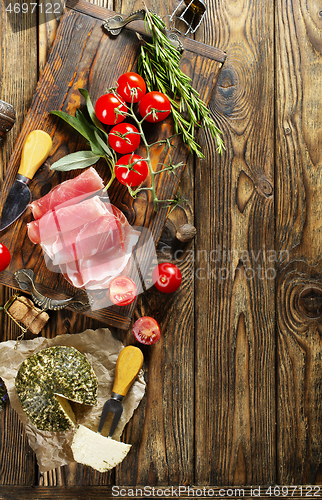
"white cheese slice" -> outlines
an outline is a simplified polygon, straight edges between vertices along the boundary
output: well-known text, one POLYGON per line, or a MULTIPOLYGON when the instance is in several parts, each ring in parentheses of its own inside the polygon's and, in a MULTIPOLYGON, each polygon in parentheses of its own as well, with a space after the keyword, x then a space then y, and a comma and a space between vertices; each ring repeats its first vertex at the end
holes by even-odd
POLYGON ((101 472, 105 472, 111 469, 121 462, 122 462, 128 453, 131 447, 131 445, 116 441, 111 438, 105 437, 91 430, 84 426, 79 425, 74 435, 72 446, 73 455, 75 461, 91 467, 101 472))

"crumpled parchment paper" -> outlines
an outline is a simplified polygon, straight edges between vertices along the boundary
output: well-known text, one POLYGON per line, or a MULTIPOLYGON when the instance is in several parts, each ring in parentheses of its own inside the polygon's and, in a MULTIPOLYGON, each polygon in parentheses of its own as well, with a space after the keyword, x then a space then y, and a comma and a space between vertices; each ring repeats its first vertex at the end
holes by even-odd
MULTIPOLYGON (((94 330, 87 330, 79 334, 73 334, 59 335, 52 339, 42 337, 31 340, 21 341, 15 350, 16 341, 9 341, 0 343, 0 375, 6 386, 10 401, 11 407, 15 409, 25 427, 29 443, 36 455, 40 472, 44 472, 74 462, 71 445, 75 429, 64 432, 53 432, 41 431, 31 424, 21 407, 15 387, 15 378, 20 366, 25 359, 40 350, 56 345, 73 346, 85 355, 93 367, 98 379, 97 405, 95 407, 73 404, 77 422, 96 432, 104 402, 111 397, 116 362, 120 351, 125 347, 122 343, 114 338, 109 330, 105 328, 94 330)), ((145 383, 142 369, 123 401, 123 412, 113 438, 119 440, 125 426, 132 416, 134 411, 138 406, 145 392, 145 383)), ((111 418, 104 426, 102 434, 107 436, 111 418)))

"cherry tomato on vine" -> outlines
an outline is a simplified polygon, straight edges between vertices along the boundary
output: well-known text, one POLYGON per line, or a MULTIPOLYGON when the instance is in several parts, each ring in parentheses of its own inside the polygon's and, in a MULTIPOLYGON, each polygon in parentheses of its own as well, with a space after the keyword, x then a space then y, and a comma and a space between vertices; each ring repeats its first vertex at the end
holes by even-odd
POLYGON ((11 259, 11 256, 9 251, 5 245, 1 243, 0 244, 0 272, 6 269, 10 263, 11 259))
POLYGON ((131 186, 131 187, 140 185, 146 178, 148 174, 148 166, 145 160, 141 156, 134 154, 130 154, 123 156, 116 162, 115 167, 115 173, 116 177, 122 184, 131 186))
POLYGON ((147 345, 151 345, 155 343, 160 339, 161 333, 159 325, 156 320, 151 317, 145 316, 140 318, 134 323, 133 328, 133 333, 137 341, 143 344, 147 345))
POLYGON ((121 75, 117 81, 118 85, 117 90, 118 94, 127 102, 131 103, 133 99, 134 104, 135 103, 140 101, 146 92, 146 85, 144 80, 141 76, 136 73, 132 72, 128 72, 121 75))
POLYGON ((125 154, 130 153, 137 149, 140 143, 141 138, 138 129, 134 125, 127 123, 120 123, 112 128, 109 134, 109 143, 113 150, 114 150, 118 153, 125 154))
POLYGON ((171 293, 177 290, 181 284, 182 280, 182 275, 180 269, 175 265, 169 262, 165 262, 157 265, 154 269, 152 273, 152 280, 155 287, 160 291, 166 293, 171 293))
POLYGON ((139 104, 139 111, 143 119, 145 116, 145 120, 151 123, 155 123, 159 122, 163 120, 170 114, 171 108, 171 104, 168 97, 164 94, 157 91, 153 91, 146 94, 142 99, 139 104), (149 113, 152 111, 150 115, 149 113))
POLYGON ((112 93, 108 93, 100 96, 95 105, 95 113, 98 119, 103 123, 109 125, 114 125, 123 121, 126 117, 127 107, 123 99, 119 96, 117 96, 112 93))
POLYGON ((134 281, 129 278, 125 276, 118 276, 111 281, 109 285, 109 292, 111 301, 115 304, 120 306, 124 306, 132 303, 135 299, 137 295, 137 287, 134 281))

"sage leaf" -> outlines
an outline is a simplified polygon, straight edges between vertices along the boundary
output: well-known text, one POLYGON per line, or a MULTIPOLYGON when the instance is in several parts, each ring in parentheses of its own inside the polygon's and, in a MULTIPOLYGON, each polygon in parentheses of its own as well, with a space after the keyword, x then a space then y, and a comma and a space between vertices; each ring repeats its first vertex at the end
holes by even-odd
POLYGON ((116 156, 114 155, 113 155, 111 150, 109 147, 100 136, 98 132, 95 130, 94 129, 94 133, 96 141, 102 149, 103 150, 105 155, 107 155, 109 158, 114 159, 112 158, 116 156))
POLYGON ((108 136, 102 124, 98 119, 95 113, 95 110, 91 100, 89 96, 88 90, 79 88, 78 90, 85 99, 88 113, 95 126, 101 130, 106 136, 108 136))
POLYGON ((84 126, 82 122, 75 116, 70 115, 62 111, 51 111, 51 114, 58 116, 71 126, 84 137, 89 141, 90 140, 88 136, 87 130, 84 126))
POLYGON ((79 151, 65 156, 57 161, 51 165, 50 169, 53 170, 63 171, 67 171, 86 168, 96 163, 103 155, 97 155, 90 151, 79 151))

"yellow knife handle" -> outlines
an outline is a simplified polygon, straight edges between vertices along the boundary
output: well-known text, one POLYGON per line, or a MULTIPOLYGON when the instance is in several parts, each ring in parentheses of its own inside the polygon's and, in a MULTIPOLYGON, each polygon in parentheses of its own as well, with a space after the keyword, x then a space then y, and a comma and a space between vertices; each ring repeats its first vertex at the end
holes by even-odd
POLYGON ((47 158, 49 154, 52 147, 52 140, 50 136, 45 132, 41 130, 33 130, 27 137, 24 143, 22 151, 20 167, 18 173, 19 174, 30 179, 32 179, 38 169, 44 162, 47 158))
POLYGON ((142 351, 138 348, 134 346, 126 346, 120 353, 117 360, 115 371, 115 376, 113 388, 113 393, 123 396, 125 396, 138 374, 142 366, 143 362, 143 355, 142 351))

